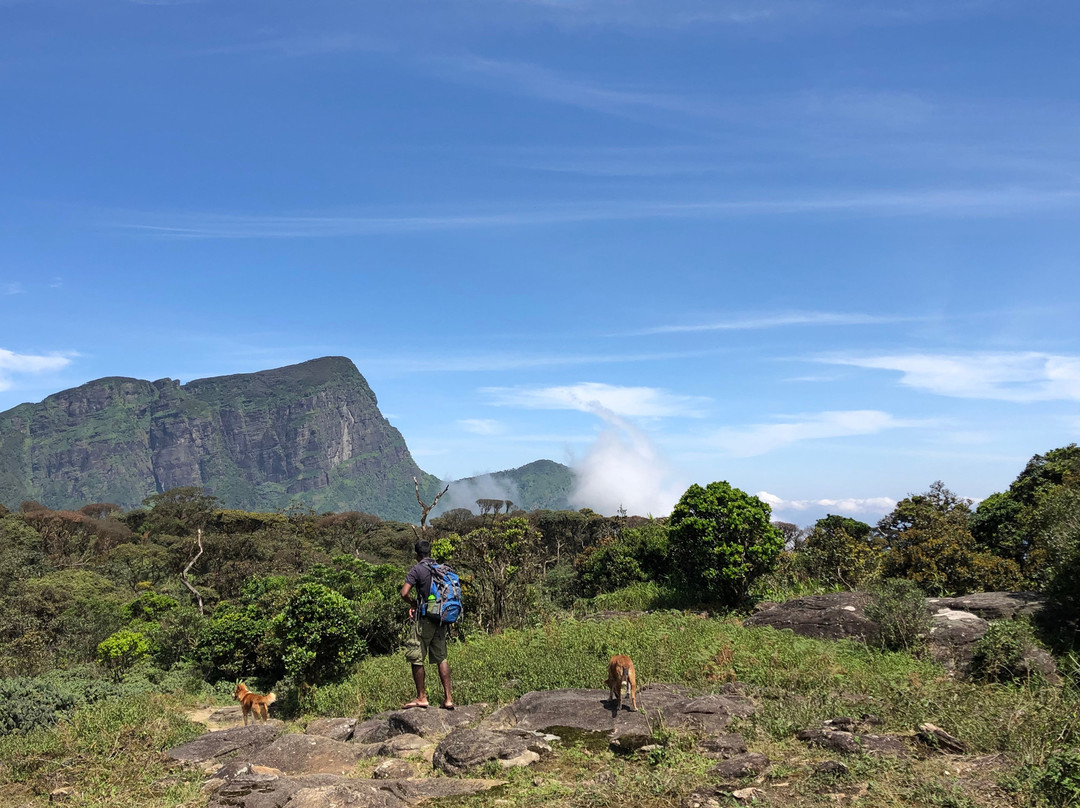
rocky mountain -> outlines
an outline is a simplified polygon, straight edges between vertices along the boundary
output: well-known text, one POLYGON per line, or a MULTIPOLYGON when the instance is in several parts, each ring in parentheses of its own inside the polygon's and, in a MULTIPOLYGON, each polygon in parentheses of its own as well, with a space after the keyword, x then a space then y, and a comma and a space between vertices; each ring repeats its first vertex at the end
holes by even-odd
POLYGON ((197 486, 219 498, 229 508, 266 511, 301 502, 319 511, 361 510, 384 518, 415 522, 420 516, 413 483, 414 474, 421 482, 421 492, 428 502, 438 491, 439 481, 418 468, 401 435, 379 412, 376 397, 353 363, 345 357, 327 357, 273 370, 195 380, 183 385, 169 378, 151 382, 132 378, 108 377, 0 413, 0 502, 12 509, 29 499, 52 508, 77 508, 93 502, 112 502, 127 508, 139 505, 146 496, 180 486, 197 486))

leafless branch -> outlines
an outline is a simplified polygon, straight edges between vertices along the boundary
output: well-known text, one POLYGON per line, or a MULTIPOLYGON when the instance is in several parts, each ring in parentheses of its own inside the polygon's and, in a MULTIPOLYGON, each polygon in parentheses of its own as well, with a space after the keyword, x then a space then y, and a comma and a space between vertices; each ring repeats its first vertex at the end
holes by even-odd
POLYGON ((203 616, 204 612, 202 596, 198 591, 188 580, 188 573, 199 558, 203 554, 202 533, 202 528, 197 528, 197 541, 198 553, 189 562, 181 574, 181 579, 184 584, 195 596, 197 600, 200 616, 203 616))
POLYGON ((414 484, 416 492, 416 498, 422 510, 421 531, 426 530, 426 524, 429 513, 434 508, 441 496, 448 491, 449 484, 438 494, 430 505, 426 505, 422 500, 420 495, 418 479, 414 475, 414 484))

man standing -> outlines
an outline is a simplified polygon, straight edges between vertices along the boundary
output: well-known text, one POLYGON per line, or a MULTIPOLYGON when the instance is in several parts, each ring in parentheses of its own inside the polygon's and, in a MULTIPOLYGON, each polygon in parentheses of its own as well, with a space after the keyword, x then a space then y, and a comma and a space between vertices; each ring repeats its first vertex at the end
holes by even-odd
POLYGON ((408 573, 400 593, 402 598, 410 605, 409 616, 413 622, 410 636, 406 643, 406 659, 411 665, 417 698, 405 704, 403 708, 425 708, 429 706, 425 684, 425 658, 437 665, 438 673, 444 692, 443 709, 454 710, 451 692, 450 670, 447 658, 447 626, 443 622, 424 618, 421 606, 426 602, 430 593, 432 580, 431 565, 438 563, 430 558, 430 543, 425 539, 416 540, 414 547, 417 562, 408 573))

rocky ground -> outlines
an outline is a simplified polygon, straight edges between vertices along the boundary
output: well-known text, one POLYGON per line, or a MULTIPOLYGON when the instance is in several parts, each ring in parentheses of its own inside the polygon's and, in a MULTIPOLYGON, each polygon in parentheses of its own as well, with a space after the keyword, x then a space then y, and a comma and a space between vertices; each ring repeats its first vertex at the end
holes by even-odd
MULTIPOLYGON (((435 797, 471 794, 498 787, 502 780, 475 776, 499 768, 532 766, 566 743, 601 743, 620 754, 641 755, 658 749, 672 731, 693 739, 694 753, 716 761, 710 772, 709 785, 692 793, 688 806, 712 803, 722 794, 748 801, 765 795, 754 783, 772 764, 766 755, 749 751, 742 735, 730 731, 733 720, 751 716, 757 707, 740 683, 729 683, 719 693, 696 697, 677 685, 653 684, 639 691, 639 710, 616 710, 605 691, 573 689, 533 692, 494 711, 484 704, 461 706, 452 711, 435 708, 391 711, 363 721, 344 717, 313 720, 299 733, 277 720, 243 727, 238 708, 230 707, 194 715, 211 728, 206 734, 167 753, 177 764, 200 767, 208 776, 204 786, 208 808, 302 808, 326 805, 389 808, 402 808, 435 797)), ((796 735, 807 747, 826 750, 838 759, 812 764, 845 771, 844 756, 867 754, 890 756, 964 752, 963 742, 928 724, 906 735, 878 734, 874 716, 837 718, 796 735)))

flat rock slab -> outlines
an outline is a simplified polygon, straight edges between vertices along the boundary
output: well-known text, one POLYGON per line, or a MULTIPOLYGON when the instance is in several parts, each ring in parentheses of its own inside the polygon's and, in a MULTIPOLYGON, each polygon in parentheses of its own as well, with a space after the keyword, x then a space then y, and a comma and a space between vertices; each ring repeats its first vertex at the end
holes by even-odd
POLYGON ((547 731, 556 727, 564 727, 601 732, 611 732, 616 712, 613 705, 607 702, 608 692, 603 690, 581 689, 560 689, 547 691, 535 691, 527 693, 514 702, 499 709, 479 723, 479 727, 485 729, 507 729, 517 727, 541 731, 547 731))
POLYGON ((747 752, 746 742, 742 734, 723 734, 700 740, 695 746, 696 750, 706 757, 726 760, 747 752))
POLYGON ((434 768, 452 775, 463 773, 490 761, 497 761, 505 767, 529 765, 539 760, 541 755, 552 750, 542 736, 532 731, 516 729, 499 730, 466 728, 453 731, 436 747, 432 763, 434 768))
POLYGON ((887 755, 902 757, 910 754, 910 746, 904 738, 892 735, 863 734, 823 728, 800 731, 796 737, 812 746, 850 754, 866 753, 886 756, 887 755))
POLYGON ((392 735, 388 719, 385 714, 381 716, 376 716, 355 725, 352 735, 348 740, 353 743, 366 744, 377 743, 389 739, 392 735))
POLYGON ((770 760, 765 754, 751 753, 744 753, 718 763, 710 772, 715 776, 727 779, 740 779, 761 774, 770 766, 770 760))
POLYGON ((927 606, 934 611, 944 608, 969 612, 985 620, 1013 619, 1017 617, 1033 615, 1045 606, 1045 598, 1036 592, 986 592, 951 598, 927 598, 927 606))
POLYGON ((491 780, 448 778, 435 778, 428 780, 374 780, 347 778, 324 774, 295 777, 282 777, 275 780, 247 780, 239 778, 223 785, 211 797, 206 808, 405 808, 433 798, 473 794, 501 785, 503 781, 491 780))
POLYGON ((268 724, 256 724, 209 732, 191 741, 166 751, 166 756, 173 760, 189 763, 200 763, 232 755, 249 756, 274 742, 281 734, 281 727, 268 724))
POLYGON ((323 718, 311 721, 305 728, 305 733, 309 735, 315 735, 329 738, 339 741, 348 741, 352 737, 358 721, 354 718, 323 718))
POLYGON ((865 616, 864 609, 870 599, 869 594, 857 592, 840 592, 794 599, 780 604, 775 604, 746 618, 742 624, 747 627, 769 627, 780 630, 789 629, 797 635, 829 640, 852 639, 865 641, 877 634, 877 624, 865 616))
POLYGON ((321 736, 302 734, 291 734, 282 736, 270 744, 260 749, 248 759, 254 764, 278 769, 288 774, 344 774, 350 771, 361 757, 361 747, 321 736))

